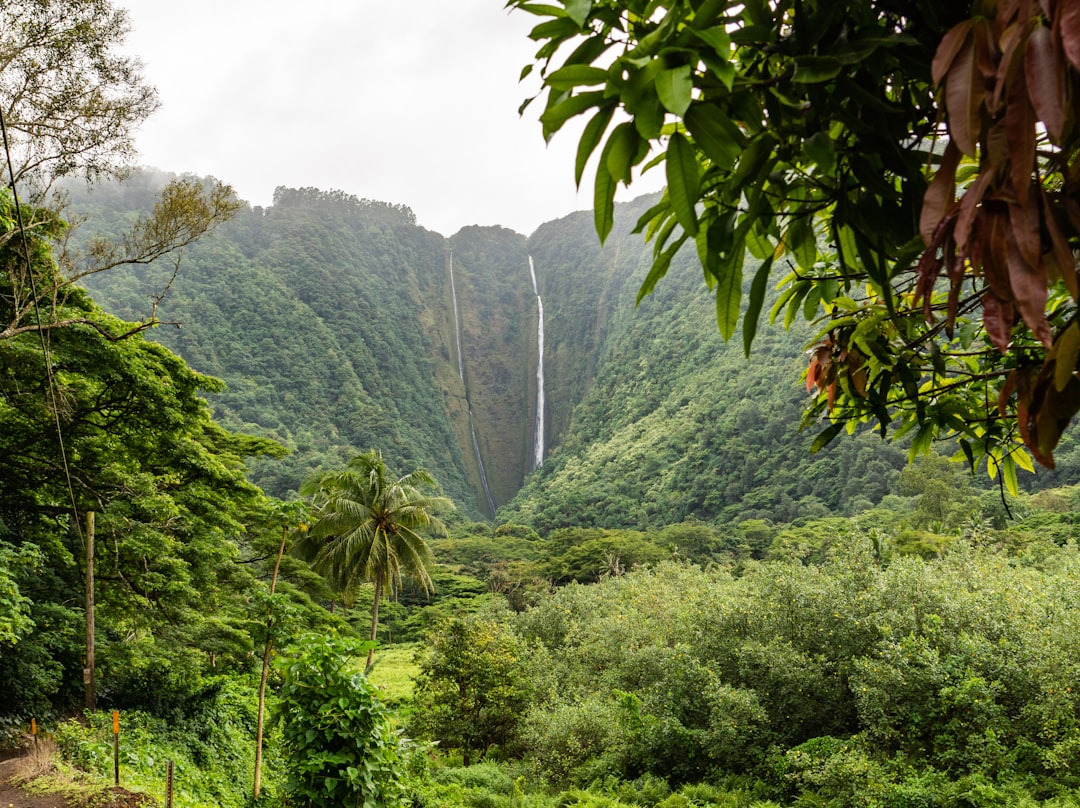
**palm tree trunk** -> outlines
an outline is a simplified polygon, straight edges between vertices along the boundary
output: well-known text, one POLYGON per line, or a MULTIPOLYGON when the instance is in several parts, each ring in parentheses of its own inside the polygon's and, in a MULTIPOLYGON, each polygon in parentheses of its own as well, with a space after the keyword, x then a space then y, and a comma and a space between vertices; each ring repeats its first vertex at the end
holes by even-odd
MULTIPOLYGON (((375 585, 370 636, 372 642, 376 641, 377 635, 379 605, 382 589, 383 577, 381 569, 375 580, 375 585)), ((373 658, 374 646, 369 651, 365 668, 365 672, 371 667, 373 658)))
MULTIPOLYGON (((257 719, 257 730, 253 793, 255 798, 259 799, 261 788, 261 772, 263 745, 265 696, 270 657, 272 650, 272 632, 273 620, 271 616, 267 626, 267 635, 264 650, 261 675, 258 696, 257 719)), ((283 526, 282 537, 270 584, 270 595, 274 594, 282 558, 285 550, 287 535, 287 529, 283 526)))

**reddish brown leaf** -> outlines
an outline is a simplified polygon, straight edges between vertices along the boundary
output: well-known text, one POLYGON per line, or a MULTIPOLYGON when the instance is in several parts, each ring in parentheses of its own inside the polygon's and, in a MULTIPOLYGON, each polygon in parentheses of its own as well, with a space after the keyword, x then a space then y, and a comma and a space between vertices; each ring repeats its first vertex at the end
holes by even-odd
POLYGON ((981 106, 986 94, 983 78, 976 65, 975 48, 972 39, 968 39, 957 54, 945 79, 945 98, 949 131, 952 138, 963 153, 972 157, 976 156, 976 147, 981 129, 981 106))
POLYGON ((1011 231, 1007 239, 1007 261, 1009 281, 1012 290, 1014 303, 1024 321, 1039 340, 1048 348, 1052 343, 1052 336, 1046 316, 1045 309, 1048 297, 1045 267, 1031 265, 1026 261, 1011 231))
POLYGON ((1036 114, 1043 123, 1052 139, 1059 143, 1065 123, 1065 66, 1055 47, 1048 27, 1039 25, 1029 35, 1025 51, 1025 74, 1030 98, 1036 114))
POLYGON ((998 119, 988 127, 984 143, 984 150, 985 164, 993 168, 996 175, 1002 172, 1010 156, 1008 136, 1005 119, 998 119))
POLYGON ((972 27, 973 21, 968 19, 956 25, 946 33, 939 44, 932 63, 932 78, 935 85, 940 85, 947 74, 961 48, 967 43, 969 34, 972 27))
POLYGON ((1068 197, 1065 201, 1065 208, 1066 214, 1074 230, 1080 232, 1080 202, 1068 197))
POLYGON ((1012 204, 1008 206, 1012 236, 1023 260, 1029 267, 1036 268, 1040 265, 1041 244, 1039 207, 1035 205, 1012 204))
POLYGON ((824 388, 824 377, 831 362, 831 350, 825 346, 819 346, 814 352, 808 365, 806 388, 808 393, 816 387, 820 390, 824 388))
POLYGON ((1014 23, 1005 30, 1000 42, 1001 52, 994 80, 994 91, 988 103, 988 110, 992 116, 998 113, 1006 90, 1017 73, 1017 67, 1021 64, 1017 54, 1021 53, 1019 46, 1024 40, 1025 26, 1019 23, 1014 23))
POLYGON ((977 71, 982 78, 984 88, 990 85, 994 78, 997 71, 998 53, 993 25, 989 21, 979 20, 973 28, 973 40, 975 47, 975 59, 977 71))
POLYGON ((955 144, 950 140, 947 145, 940 164, 925 193, 920 216, 920 232, 926 245, 930 246, 932 237, 949 208, 953 205, 955 199, 956 171, 961 154, 955 144))
MULTIPOLYGON (((925 318, 929 322, 933 321, 931 305, 932 305, 932 292, 944 260, 937 246, 932 242, 922 255, 916 267, 916 282, 914 303, 917 304, 923 300, 925 318)), ((944 229, 945 224, 943 220, 939 229, 944 229)))
POLYGON ((1030 17, 1030 0, 999 0, 995 17, 995 22, 1003 29, 1015 22, 1017 15, 1023 19, 1030 17))
POLYGON ((1018 368, 1015 373, 1016 379, 1016 395, 1017 399, 1016 406, 1018 426, 1024 443, 1028 446, 1032 446, 1030 408, 1033 391, 1031 368, 1018 368))
POLYGON ((868 369, 862 363, 861 355, 854 351, 849 363, 849 376, 852 387, 859 397, 865 398, 868 379, 868 369))
POLYGON ((1036 154, 1036 121, 1027 94, 1025 74, 1018 70, 1011 84, 1004 119, 1006 133, 1010 183, 1013 193, 1021 205, 1028 202, 1036 154))
POLYGON ((1035 393, 1035 385, 1039 370, 1034 367, 1017 368, 1014 372, 1017 401, 1016 407, 1018 427, 1024 444, 1042 464, 1036 438, 1034 434, 1035 421, 1033 416, 1037 410, 1032 408, 1032 404, 1035 393))
POLYGON ((1080 71, 1080 0, 1058 0, 1057 29, 1065 55, 1076 70, 1080 71))
POLYGON ((982 209, 980 233, 982 265, 982 272, 993 294, 1001 301, 1014 302, 1014 294, 1011 287, 1008 263, 1008 253, 1011 236, 1007 208, 999 203, 984 204, 982 209))
POLYGON ((946 264, 950 285, 947 307, 946 333, 948 337, 952 339, 955 320, 958 313, 960 296, 966 274, 965 260, 955 251, 955 245, 950 242, 946 254, 946 264))
POLYGON ((1007 352, 1011 338, 1011 333, 1015 317, 1014 309, 1011 303, 999 299, 988 290, 982 297, 983 317, 983 324, 992 343, 1003 355, 1007 352))
POLYGON ((988 168, 983 170, 975 181, 964 193, 959 202, 958 215, 954 235, 958 249, 962 252, 968 252, 973 223, 983 197, 993 179, 993 169, 988 168))
POLYGON ((1074 301, 1080 301, 1080 284, 1078 280, 1076 266, 1072 251, 1056 217, 1056 211, 1049 198, 1045 189, 1041 189, 1041 196, 1043 220, 1050 237, 1052 261, 1057 275, 1064 283, 1074 301))
POLYGON ((1053 451, 1072 418, 1080 408, 1080 382, 1073 376, 1060 391, 1052 381, 1056 374, 1055 359, 1049 357, 1034 382, 1027 414, 1027 435, 1025 441, 1036 460, 1049 469, 1055 467, 1053 451))

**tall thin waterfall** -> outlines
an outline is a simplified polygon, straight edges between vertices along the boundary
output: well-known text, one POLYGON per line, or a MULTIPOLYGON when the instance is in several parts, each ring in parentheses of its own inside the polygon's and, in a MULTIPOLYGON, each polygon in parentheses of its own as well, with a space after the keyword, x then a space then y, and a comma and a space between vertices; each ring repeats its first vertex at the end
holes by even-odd
POLYGON ((496 507, 490 489, 482 459, 477 437, 472 413, 471 404, 469 405, 469 419, 471 435, 477 462, 481 483, 490 513, 494 518, 496 507))
MULTIPOLYGON (((490 489, 483 462, 475 427, 471 402, 467 384, 464 391, 468 410, 469 426, 480 479, 486 503, 493 518, 495 514, 496 508, 490 489)), ((464 363, 460 317, 453 272, 453 253, 451 248, 449 255, 449 274, 451 287, 457 356, 457 361, 460 379, 464 382, 464 363)))
POLYGON ((537 339, 538 349, 537 372, 537 396, 535 430, 534 469, 542 465, 544 457, 545 394, 544 387, 544 312, 542 300, 538 288, 533 260, 530 254, 529 259, 529 268, 533 289, 536 295, 538 310, 538 326, 537 339))
POLYGON ((463 357, 459 311, 453 272, 453 253, 451 248, 449 256, 449 273, 451 288, 454 320, 459 377, 464 381, 463 357))

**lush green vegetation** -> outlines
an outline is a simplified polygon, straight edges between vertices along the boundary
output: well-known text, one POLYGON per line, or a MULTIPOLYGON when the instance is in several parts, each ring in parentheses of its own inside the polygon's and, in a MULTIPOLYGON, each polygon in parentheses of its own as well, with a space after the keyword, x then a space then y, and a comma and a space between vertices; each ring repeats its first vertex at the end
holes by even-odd
MULTIPOLYGON (((908 497, 893 496, 886 508, 848 517, 804 518, 787 526, 749 520, 730 532, 694 521, 655 532, 577 531, 582 546, 614 539, 653 547, 652 559, 634 567, 608 557, 574 581, 579 563, 558 549, 572 544, 570 529, 542 540, 526 528, 473 525, 471 534, 432 541, 437 555, 461 549, 460 576, 505 580, 507 566, 529 545, 536 575, 543 569, 569 583, 532 589, 528 604, 485 595, 409 608, 420 611, 442 608, 414 647, 416 664, 400 652, 377 655, 373 677, 397 682, 392 712, 359 705, 377 692, 362 683, 363 649, 307 638, 283 655, 285 679, 274 679, 274 714, 335 717, 312 736, 296 716, 272 727, 264 800, 274 805, 292 771, 318 771, 287 756, 336 765, 339 756, 320 744, 324 728, 334 736, 350 709, 381 722, 371 771, 389 772, 413 806, 1071 806, 1080 800, 1078 671, 1074 654, 1080 571, 1073 514, 1080 507, 1080 488, 1054 490, 1008 502, 1019 522, 1001 520, 1001 502, 941 476, 936 460, 903 472, 908 497), (305 666, 334 685, 316 689, 287 685, 305 666), (288 707, 291 699, 319 699, 307 708, 288 707)), ((164 755, 182 761, 184 805, 241 804, 253 730, 254 677, 231 675, 170 715, 168 726, 150 713, 125 712, 124 776, 131 783, 158 790, 150 773, 164 755)), ((72 758, 108 776, 111 770, 108 721, 84 729, 66 723, 56 734, 72 758)), ((360 787, 355 743, 333 788, 360 787)))
MULTIPOLYGON (((805 391, 775 381, 797 363, 810 331, 760 332, 758 362, 749 365, 700 323, 715 316, 713 299, 700 294, 692 255, 664 255, 665 283, 634 308, 653 259, 629 230, 669 204, 683 228, 696 216, 670 195, 602 212, 607 246, 592 245, 583 215, 547 224, 529 239, 497 228, 467 228, 449 240, 417 228, 410 209, 312 189, 279 189, 269 210, 244 208, 220 182, 140 172, 126 184, 72 192, 72 207, 93 217, 80 233, 49 208, 0 194, 0 741, 16 744, 33 720, 71 765, 106 783, 113 771, 113 709, 120 712, 121 781, 163 798, 165 760, 175 763, 178 806, 297 806, 870 808, 1080 806, 1080 586, 1074 444, 1057 446, 1058 475, 1005 495, 936 453, 906 463, 902 450, 863 433, 821 451, 795 432, 805 391), (531 254, 547 306, 550 455, 525 485, 535 398, 535 301, 526 272, 531 254), (487 510, 478 488, 482 459, 502 508, 492 521, 469 521, 487 510)), ((124 27, 107 2, 76 6, 102 18, 71 35, 110 40, 124 27)), ((556 16, 559 36, 608 3, 529 7, 556 16)), ((127 95, 129 115, 99 156, 108 164, 145 108, 127 95)), ((55 4, 10 4, 32 22, 55 4)), ((688 91, 682 80, 664 85, 668 102, 688 91)), ((669 133, 680 161, 686 137, 669 133)), ((758 282, 750 300, 774 300, 758 282)))

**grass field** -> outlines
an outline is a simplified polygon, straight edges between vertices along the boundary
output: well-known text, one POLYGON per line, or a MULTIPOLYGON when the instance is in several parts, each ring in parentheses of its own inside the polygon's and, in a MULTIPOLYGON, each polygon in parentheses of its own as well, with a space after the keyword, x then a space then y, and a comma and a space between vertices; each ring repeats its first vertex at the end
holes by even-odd
POLYGON ((369 680, 378 687, 383 694, 383 701, 389 706, 394 706, 406 701, 411 697, 415 678, 420 670, 413 660, 417 645, 411 643, 389 646, 376 649, 373 668, 369 675, 369 680))

